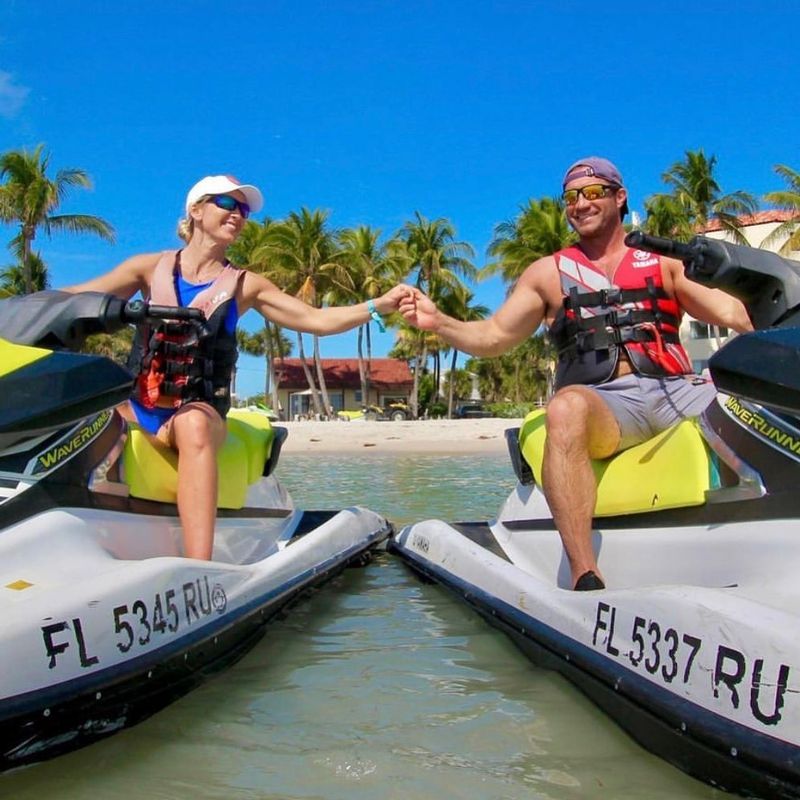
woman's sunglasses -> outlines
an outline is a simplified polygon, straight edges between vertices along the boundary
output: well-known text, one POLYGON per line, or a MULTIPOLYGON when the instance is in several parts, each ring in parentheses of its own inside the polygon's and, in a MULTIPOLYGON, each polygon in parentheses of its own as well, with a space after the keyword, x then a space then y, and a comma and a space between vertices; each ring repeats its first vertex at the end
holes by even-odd
POLYGON ((616 191, 619 187, 615 185, 591 184, 580 188, 565 190, 562 195, 563 199, 568 206, 574 205, 577 201, 579 196, 583 196, 588 201, 595 201, 603 198, 616 191))
POLYGON ((208 202, 212 202, 216 206, 228 212, 232 212, 237 209, 244 220, 250 216, 250 206, 246 203, 238 200, 232 196, 223 194, 221 195, 212 195, 208 198, 208 202))

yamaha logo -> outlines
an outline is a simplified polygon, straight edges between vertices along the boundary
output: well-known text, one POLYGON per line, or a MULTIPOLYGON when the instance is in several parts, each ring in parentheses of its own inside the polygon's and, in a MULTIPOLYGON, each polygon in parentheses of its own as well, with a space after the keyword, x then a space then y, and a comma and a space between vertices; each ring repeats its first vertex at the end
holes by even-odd
POLYGON ((641 250, 635 250, 633 253, 633 258, 631 263, 633 268, 636 269, 644 268, 654 266, 659 263, 659 259, 651 254, 650 252, 641 250))

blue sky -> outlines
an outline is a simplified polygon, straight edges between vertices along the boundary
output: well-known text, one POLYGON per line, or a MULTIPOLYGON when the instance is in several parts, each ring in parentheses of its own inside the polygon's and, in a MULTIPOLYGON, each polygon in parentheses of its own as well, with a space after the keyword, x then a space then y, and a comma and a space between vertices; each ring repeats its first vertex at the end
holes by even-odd
MULTIPOLYGON (((641 209, 645 196, 664 188, 659 176, 688 149, 702 149, 718 158, 718 177, 724 192, 743 188, 759 195, 784 186, 772 169, 779 162, 800 168, 800 105, 797 54, 800 5, 796 2, 673 2, 669 4, 553 2, 369 2, 247 2, 115 2, 3 0, 0 4, 0 150, 47 144, 53 168, 80 167, 90 172, 96 186, 65 201, 63 211, 102 215, 117 228, 114 246, 86 236, 37 240, 56 287, 85 279, 134 254, 177 246, 174 230, 188 187, 203 175, 225 171, 262 187, 267 213, 273 219, 304 206, 330 210, 334 226, 374 225, 391 235, 417 210, 429 217, 447 216, 477 252, 480 267, 495 224, 512 218, 527 198, 558 194, 564 168, 578 157, 596 153, 614 159, 625 178, 633 209, 641 209)), ((243 358, 239 389, 246 394, 263 386, 260 360, 243 358)), ((355 333, 325 339, 323 356, 349 356, 355 353, 355 333)), ((503 285, 493 280, 476 287, 476 300, 494 309, 503 298, 503 285)), ((379 356, 391 346, 390 334, 377 338, 379 356)), ((254 330, 260 320, 252 311, 243 323, 254 330)), ((0 228, 6 242, 13 231, 0 228)))

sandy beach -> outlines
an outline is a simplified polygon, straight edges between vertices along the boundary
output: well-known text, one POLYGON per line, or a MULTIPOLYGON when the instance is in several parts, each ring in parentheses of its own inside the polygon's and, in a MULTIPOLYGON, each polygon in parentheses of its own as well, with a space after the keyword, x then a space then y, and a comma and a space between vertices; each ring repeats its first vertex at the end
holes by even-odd
POLYGON ((274 423, 289 430, 289 435, 283 447, 283 453, 372 453, 376 454, 401 453, 451 454, 474 453, 507 453, 504 430, 520 426, 522 419, 481 418, 476 419, 402 421, 303 421, 274 423))

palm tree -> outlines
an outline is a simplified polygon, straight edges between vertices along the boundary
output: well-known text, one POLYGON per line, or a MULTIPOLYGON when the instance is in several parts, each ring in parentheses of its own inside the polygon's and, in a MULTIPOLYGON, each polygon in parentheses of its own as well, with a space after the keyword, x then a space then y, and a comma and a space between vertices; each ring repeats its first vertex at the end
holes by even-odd
POLYGON ((226 254, 228 259, 234 264, 239 267, 263 274, 269 271, 270 263, 262 247, 268 239, 269 232, 274 223, 271 219, 266 218, 260 223, 250 219, 245 222, 238 237, 229 247, 226 254))
POLYGON ((556 351, 551 341, 542 331, 528 338, 507 354, 509 357, 507 362, 509 378, 507 392, 513 393, 515 402, 522 402, 525 398, 537 397, 545 400, 552 392, 555 368, 556 351))
MULTIPOLYGON (((463 321, 474 321, 486 318, 490 313, 488 307, 481 305, 472 305, 474 295, 465 286, 440 297, 437 304, 444 313, 463 321)), ((455 375, 457 357, 459 351, 454 347, 450 347, 451 356, 450 373, 451 378, 448 389, 448 418, 452 418, 454 405, 454 395, 455 381, 452 379, 455 375)), ((438 373, 436 377, 435 391, 438 392, 438 373)))
MULTIPOLYGON (((21 295, 26 294, 26 274, 20 262, 8 266, 0 272, 0 289, 2 296, 21 295)), ((27 262, 31 286, 31 291, 40 291, 49 288, 50 283, 47 269, 38 252, 29 254, 27 262)))
MULTIPOLYGON (((269 258, 269 251, 265 248, 271 228, 275 223, 266 217, 261 224, 251 219, 246 222, 235 242, 228 248, 227 256, 231 263, 270 278, 275 277, 273 266, 269 258)), ((263 330, 251 335, 242 330, 237 330, 237 345, 242 352, 257 356, 266 356, 265 387, 265 403, 271 385, 272 389, 274 410, 278 411, 277 388, 274 372, 275 359, 281 352, 282 346, 276 344, 287 341, 279 326, 265 319, 263 330)))
POLYGON ((515 347, 498 357, 486 358, 474 358, 467 361, 466 369, 477 375, 482 396, 492 402, 507 401, 522 403, 534 397, 543 400, 551 394, 554 369, 555 352, 548 338, 541 333, 537 333, 515 347))
POLYGON ((691 227, 696 231, 704 231, 712 219, 718 220, 724 230, 728 231, 736 242, 747 244, 742 231, 738 216, 754 213, 757 209, 757 202, 751 194, 741 190, 722 195, 720 186, 714 176, 714 169, 717 163, 715 155, 707 158, 702 149, 695 151, 686 151, 684 160, 676 162, 661 176, 665 183, 672 187, 672 195, 685 213, 691 227))
MULTIPOLYGON (((261 248, 257 248, 256 255, 265 257, 271 264, 274 274, 280 276, 279 286, 310 305, 321 307, 325 294, 331 285, 338 281, 343 284, 347 282, 345 266, 335 261, 337 232, 328 226, 329 212, 317 209, 312 211, 305 207, 298 212, 291 212, 286 219, 271 225, 261 248)), ((306 360, 302 333, 297 332, 298 353, 309 387, 316 415, 327 416, 330 405, 320 358, 318 336, 313 335, 313 359, 319 383, 319 392, 306 360)))
POLYGON ((575 241, 577 237, 568 225, 562 200, 546 197, 538 200, 530 199, 513 220, 502 222, 495 226, 493 239, 488 248, 488 253, 494 260, 481 269, 480 278, 486 278, 499 273, 511 290, 527 267, 534 261, 562 249, 575 241))
POLYGON ((55 230, 77 233, 93 233, 110 242, 114 242, 114 231, 109 223, 96 216, 80 214, 59 214, 55 213, 72 188, 92 188, 91 179, 85 171, 78 169, 65 169, 57 171, 55 179, 48 178, 49 156, 39 144, 32 153, 25 150, 9 151, 0 156, 0 178, 6 180, 0 187, 0 220, 10 223, 19 223, 20 231, 12 242, 12 248, 18 255, 23 274, 24 293, 30 293, 34 289, 31 257, 32 243, 39 229, 43 229, 48 236, 55 230))
POLYGON ((415 219, 407 222, 398 234, 398 238, 405 243, 406 251, 410 269, 417 271, 415 282, 417 287, 427 292, 432 291, 436 285, 453 288, 457 285, 456 278, 460 276, 472 280, 477 279, 477 270, 471 260, 476 256, 470 243, 455 241, 455 228, 449 221, 443 218, 429 220, 415 210, 415 219))
POLYGON ((780 254, 787 255, 793 251, 800 250, 800 173, 784 165, 776 165, 773 170, 787 182, 787 189, 768 193, 763 197, 766 201, 792 213, 792 217, 779 225, 762 243, 762 247, 770 247, 781 241, 780 254))
POLYGON ((646 216, 643 226, 644 231, 653 235, 687 241, 696 233, 685 210, 676 197, 672 195, 660 193, 646 199, 644 204, 646 216))
POLYGON ((265 385, 264 395, 265 401, 271 393, 271 407, 277 414, 281 408, 278 393, 277 364, 278 360, 290 356, 292 349, 292 343, 279 327, 266 321, 265 326, 257 332, 250 334, 243 330, 237 330, 237 345, 241 351, 254 356, 265 356, 266 360, 265 385))
MULTIPOLYGON (((398 239, 403 243, 410 270, 416 270, 415 284, 436 302, 441 293, 458 290, 464 287, 458 277, 475 280, 479 273, 471 260, 476 256, 473 247, 465 242, 456 241, 454 225, 444 218, 429 220, 415 210, 415 219, 407 222, 398 234, 398 239)), ((413 337, 419 348, 415 356, 414 377, 414 393, 412 397, 412 412, 417 417, 418 405, 416 391, 419 381, 419 371, 424 368, 427 359, 428 347, 431 343, 427 337, 413 337)), ((439 349, 434 339, 434 350, 439 349)))
MULTIPOLYGON (((410 266, 404 248, 397 248, 397 240, 381 241, 381 231, 366 225, 350 229, 344 229, 338 233, 338 252, 335 259, 346 267, 347 282, 343 281, 339 275, 335 281, 334 287, 326 298, 329 303, 363 302, 378 297, 404 278, 410 266)), ((358 327, 357 342, 357 353, 363 404, 369 403, 372 348, 371 321, 358 327), (364 343, 365 339, 367 353, 364 359, 364 343)))
POLYGON ((420 330, 400 320, 394 344, 389 354, 390 357, 404 360, 413 364, 413 382, 410 400, 411 414, 416 419, 419 415, 419 391, 422 374, 426 366, 430 349, 437 349, 442 341, 432 332, 420 330))

